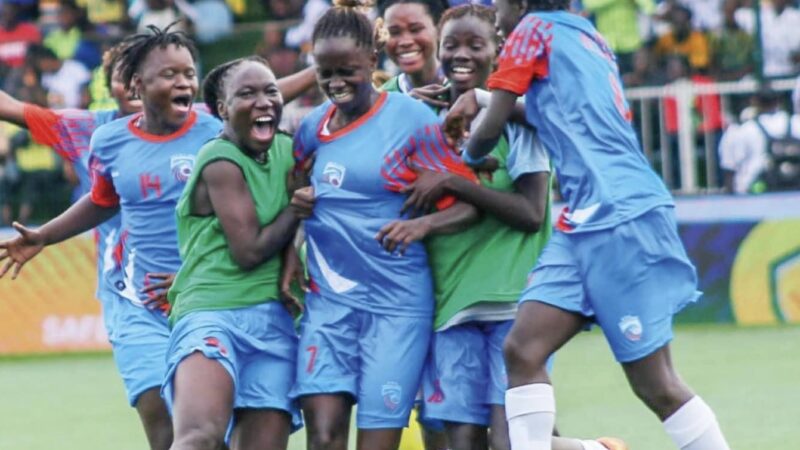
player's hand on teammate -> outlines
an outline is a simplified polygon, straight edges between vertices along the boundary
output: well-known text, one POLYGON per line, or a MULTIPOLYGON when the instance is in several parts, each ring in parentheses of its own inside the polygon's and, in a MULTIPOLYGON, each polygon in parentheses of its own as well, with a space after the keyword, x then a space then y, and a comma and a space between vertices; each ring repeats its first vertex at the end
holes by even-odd
POLYGON ((448 172, 438 172, 422 169, 412 165, 411 167, 417 175, 416 180, 401 189, 400 192, 409 194, 401 210, 401 214, 408 212, 413 216, 417 216, 426 214, 433 210, 436 203, 445 193, 449 181, 454 175, 448 172))
POLYGON ((396 249, 399 255, 403 255, 408 247, 414 242, 424 239, 431 232, 431 226, 428 218, 423 216, 415 219, 396 221, 389 223, 381 228, 375 238, 389 253, 394 253, 396 249))
POLYGON ((312 170, 316 155, 313 154, 302 162, 299 166, 294 168, 287 176, 286 185, 288 194, 291 197, 296 190, 306 187, 310 185, 310 175, 312 170))
POLYGON ((146 276, 148 283, 140 292, 148 295, 148 299, 142 301, 146 308, 153 310, 160 310, 166 316, 169 314, 170 306, 167 296, 168 292, 174 281, 175 277, 175 273, 148 273, 146 276), (153 284, 149 284, 149 280, 161 280, 153 284))
POLYGON ((315 201, 314 194, 314 189, 311 185, 306 187, 300 188, 294 191, 290 201, 290 207, 296 216, 301 219, 305 219, 311 216, 312 214, 315 201))
POLYGON ((293 291, 292 286, 294 282, 302 292, 308 292, 303 265, 295 248, 294 245, 289 245, 283 255, 283 266, 280 284, 280 299, 282 303, 292 316, 295 317, 302 313, 304 309, 302 301, 298 297, 293 291))
POLYGON ((13 268, 12 275, 12 279, 16 279, 23 266, 40 252, 41 252, 45 245, 44 237, 36 230, 32 230, 15 221, 12 225, 20 235, 7 241, 0 242, 0 262, 7 260, 0 271, 0 279, 13 268))
POLYGON ((449 87, 436 84, 430 85, 412 89, 408 94, 412 97, 420 100, 427 104, 436 108, 446 108, 450 106, 448 98, 450 90, 449 87))
POLYGON ((471 167, 476 174, 489 180, 490 181, 492 180, 493 174, 499 167, 499 162, 495 157, 487 156, 479 165, 471 167))
POLYGON ((460 95, 450 108, 444 121, 443 128, 444 133, 450 145, 456 148, 460 147, 464 140, 468 139, 470 126, 480 110, 474 89, 472 89, 460 95))

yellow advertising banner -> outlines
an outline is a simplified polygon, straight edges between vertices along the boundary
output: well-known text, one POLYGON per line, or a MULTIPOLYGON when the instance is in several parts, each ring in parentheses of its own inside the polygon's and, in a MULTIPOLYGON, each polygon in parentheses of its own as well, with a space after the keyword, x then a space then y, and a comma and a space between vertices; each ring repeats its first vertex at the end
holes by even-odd
MULTIPOLYGON (((99 301, 95 299, 96 275, 95 245, 91 234, 85 234, 46 249, 24 267, 18 278, 12 281, 9 273, 0 282, 0 355, 30 354, 109 349, 99 301)), ((0 231, 0 240, 11 238, 16 233, 12 230, 0 231)))

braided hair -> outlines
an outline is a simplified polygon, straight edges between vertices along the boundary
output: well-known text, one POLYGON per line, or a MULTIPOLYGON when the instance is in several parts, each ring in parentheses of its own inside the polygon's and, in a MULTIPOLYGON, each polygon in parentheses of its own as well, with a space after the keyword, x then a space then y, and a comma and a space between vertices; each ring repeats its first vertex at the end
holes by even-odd
POLYGON ((495 9, 483 5, 470 3, 457 6, 446 10, 442 16, 438 23, 438 30, 440 34, 446 23, 452 20, 458 19, 469 16, 475 17, 489 24, 493 29, 495 25, 495 9))
POLYGON ((371 6, 371 2, 367 0, 334 0, 334 7, 327 10, 315 25, 312 36, 312 44, 321 39, 340 37, 350 37, 354 39, 358 47, 374 50, 377 48, 376 41, 376 30, 366 15, 362 13, 361 9, 371 6))
POLYGON ((425 7, 428 13, 431 17, 433 23, 438 23, 440 20, 443 14, 448 8, 448 4, 446 0, 379 0, 377 6, 379 15, 383 17, 388 9, 393 5, 402 4, 419 4, 425 7))
POLYGON ((202 89, 204 102, 212 115, 221 120, 222 118, 219 113, 218 103, 225 100, 225 84, 228 77, 234 68, 245 62, 251 61, 259 63, 271 70, 268 61, 259 56, 256 55, 240 58, 227 62, 216 67, 207 74, 203 82, 202 89))
POLYGON ((116 44, 104 52, 102 58, 102 69, 105 81, 106 88, 111 89, 112 80, 115 68, 119 62, 126 44, 126 40, 116 44))
POLYGON ((127 38, 119 59, 121 78, 126 88, 130 89, 134 74, 138 72, 141 66, 151 51, 157 48, 164 49, 171 45, 181 48, 186 48, 191 54, 193 61, 197 60, 198 52, 194 43, 183 31, 170 31, 179 22, 175 21, 162 30, 152 24, 148 26, 149 33, 140 33, 127 38))

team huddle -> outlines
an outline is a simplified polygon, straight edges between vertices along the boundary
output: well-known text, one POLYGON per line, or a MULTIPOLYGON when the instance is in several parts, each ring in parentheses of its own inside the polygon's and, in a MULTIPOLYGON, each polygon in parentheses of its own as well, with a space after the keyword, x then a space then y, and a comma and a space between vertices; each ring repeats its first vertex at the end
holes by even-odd
POLYGON ((497 0, 494 8, 468 4, 445 10, 437 1, 393 0, 378 3, 383 24, 376 27, 354 1, 341 1, 322 16, 312 34, 314 69, 278 80, 261 57, 239 58, 212 69, 202 83, 203 104, 194 104, 199 89, 195 45, 183 33, 155 28, 128 38, 107 53, 103 67, 118 109, 107 111, 54 111, 4 97, 0 118, 30 129, 34 141, 51 146, 76 168, 85 195, 61 215, 35 230, 15 223, 19 236, 0 244, 0 277, 10 271, 13 277, 44 248, 94 228, 98 247, 98 292, 115 361, 152 449, 286 449, 290 433, 305 425, 309 449, 347 449, 351 412, 355 403, 358 449, 397 449, 413 408, 418 408, 428 449, 626 449, 620 439, 582 440, 556 436, 554 395, 548 375, 556 350, 591 323, 600 326, 637 396, 659 417, 677 449, 722 450, 729 448, 711 409, 680 380, 671 363, 672 316, 698 297, 695 271, 677 235, 672 198, 645 160, 632 128, 613 54, 589 21, 567 12, 567 0, 497 0), (329 100, 306 116, 293 137, 278 129, 283 106, 315 82, 329 100), (401 73, 377 88, 372 80, 383 45, 401 73), (566 204, 554 230, 550 225, 550 187, 555 176, 566 204))

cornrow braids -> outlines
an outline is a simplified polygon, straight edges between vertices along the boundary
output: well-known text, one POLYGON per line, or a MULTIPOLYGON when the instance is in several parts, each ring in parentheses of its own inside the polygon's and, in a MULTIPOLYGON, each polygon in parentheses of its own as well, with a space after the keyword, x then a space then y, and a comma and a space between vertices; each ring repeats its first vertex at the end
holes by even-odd
POLYGON ((438 30, 440 34, 446 23, 452 20, 459 19, 464 17, 471 16, 488 23, 494 29, 496 15, 494 9, 485 5, 468 3, 447 9, 442 16, 438 23, 438 30))
POLYGON ((352 37, 359 47, 376 50, 376 31, 367 16, 359 10, 371 6, 371 1, 345 0, 334 0, 334 7, 327 10, 315 25, 312 36, 312 44, 321 39, 337 37, 352 37))
POLYGON ((228 76, 234 68, 245 62, 251 61, 263 64, 266 68, 271 69, 267 60, 260 56, 254 55, 233 60, 220 65, 211 70, 206 76, 203 82, 202 89, 204 102, 212 115, 220 120, 223 118, 219 115, 218 108, 218 103, 225 100, 225 83, 228 76))
POLYGON ((198 52, 194 43, 183 31, 170 31, 179 21, 175 21, 162 30, 152 24, 146 28, 150 31, 146 33, 140 33, 130 37, 125 40, 127 44, 123 50, 120 59, 120 68, 122 80, 126 88, 130 89, 133 75, 138 72, 142 64, 151 51, 157 48, 164 49, 170 45, 174 45, 180 48, 186 48, 191 54, 193 61, 197 60, 198 52))
POLYGON ((379 15, 383 17, 387 9, 392 6, 398 4, 419 4, 424 6, 431 17, 434 24, 438 23, 443 14, 448 8, 448 4, 446 0, 378 0, 377 6, 379 15))

